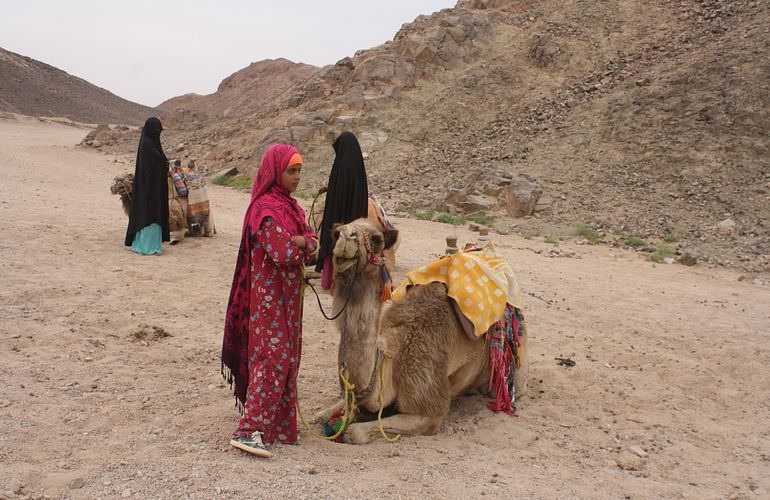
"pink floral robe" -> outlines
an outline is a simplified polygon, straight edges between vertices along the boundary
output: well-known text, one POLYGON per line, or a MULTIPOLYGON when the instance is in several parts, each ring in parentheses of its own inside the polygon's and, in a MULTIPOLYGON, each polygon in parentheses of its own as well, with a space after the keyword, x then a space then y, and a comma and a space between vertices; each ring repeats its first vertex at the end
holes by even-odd
POLYGON ((313 234, 310 228, 306 228, 307 247, 302 250, 293 244, 290 233, 279 225, 272 218, 268 217, 263 220, 259 229, 252 237, 249 302, 251 314, 249 321, 248 360, 249 382, 244 403, 244 411, 234 437, 240 437, 256 431, 263 431, 263 442, 268 445, 278 441, 288 444, 297 443, 296 400, 296 387, 301 354, 302 330, 302 291, 303 265, 308 262, 316 247, 316 242, 310 238, 313 234))

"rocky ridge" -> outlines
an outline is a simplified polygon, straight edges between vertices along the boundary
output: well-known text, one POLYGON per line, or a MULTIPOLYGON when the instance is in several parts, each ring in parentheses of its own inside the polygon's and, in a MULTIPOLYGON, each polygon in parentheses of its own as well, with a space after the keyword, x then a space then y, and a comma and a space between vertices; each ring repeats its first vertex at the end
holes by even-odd
POLYGON ((609 4, 571 0, 565 2, 467 1, 404 25, 391 41, 318 70, 253 114, 184 123, 167 137, 176 152, 252 173, 265 146, 273 142, 292 142, 302 150, 309 166, 306 186, 322 185, 331 162, 331 139, 343 129, 356 132, 366 153, 370 182, 390 210, 419 208, 462 212, 449 195, 466 189, 462 181, 473 169, 498 168, 512 176, 527 175, 542 193, 533 217, 513 221, 500 204, 489 213, 501 225, 534 235, 567 235, 579 222, 591 226, 605 241, 621 245, 630 235, 653 242, 667 240, 681 251, 695 249, 710 262, 766 272, 770 263, 768 133, 770 127, 767 47, 770 42, 770 15, 766 4, 749 0, 660 0, 649 2, 625 0, 609 4), (734 224, 728 231, 716 226, 727 219, 734 224))
POLYGON ((311 65, 294 62, 281 58, 273 60, 266 60, 253 63, 222 80, 215 93, 208 95, 188 94, 170 99, 160 104, 158 108, 169 114, 177 111, 201 113, 203 118, 248 115, 259 112, 271 104, 273 100, 314 73, 318 68, 311 65))

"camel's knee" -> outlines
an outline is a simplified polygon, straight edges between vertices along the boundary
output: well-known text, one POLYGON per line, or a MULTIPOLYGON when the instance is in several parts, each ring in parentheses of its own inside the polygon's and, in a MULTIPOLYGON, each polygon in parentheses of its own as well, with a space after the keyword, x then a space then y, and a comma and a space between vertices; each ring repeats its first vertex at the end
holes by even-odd
POLYGON ((343 442, 350 444, 366 444, 376 439, 377 434, 373 432, 370 423, 358 423, 356 424, 351 424, 345 432, 343 436, 343 442))
POLYGON ((435 434, 440 431, 443 423, 444 417, 427 417, 427 421, 425 423, 425 433, 430 435, 435 434))

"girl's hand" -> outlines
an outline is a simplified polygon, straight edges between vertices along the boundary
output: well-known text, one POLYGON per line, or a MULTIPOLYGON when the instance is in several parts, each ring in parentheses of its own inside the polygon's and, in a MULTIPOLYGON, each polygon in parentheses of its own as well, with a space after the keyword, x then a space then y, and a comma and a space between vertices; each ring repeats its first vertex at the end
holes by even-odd
POLYGON ((295 245, 299 248, 305 248, 306 246, 306 241, 304 237, 305 236, 292 236, 292 240, 295 245))

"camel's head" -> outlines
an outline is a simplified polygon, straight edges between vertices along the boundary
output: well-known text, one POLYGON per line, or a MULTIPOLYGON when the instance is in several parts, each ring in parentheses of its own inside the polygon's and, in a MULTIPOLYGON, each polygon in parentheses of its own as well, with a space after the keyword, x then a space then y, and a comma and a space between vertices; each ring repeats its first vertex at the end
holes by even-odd
POLYGON ((376 265, 383 263, 383 251, 395 244, 399 232, 395 229, 388 229, 382 232, 369 219, 363 218, 344 225, 334 225, 333 230, 333 236, 335 244, 332 256, 334 261, 335 273, 342 273, 355 266, 356 270, 364 270, 369 264, 376 265))

